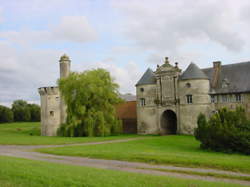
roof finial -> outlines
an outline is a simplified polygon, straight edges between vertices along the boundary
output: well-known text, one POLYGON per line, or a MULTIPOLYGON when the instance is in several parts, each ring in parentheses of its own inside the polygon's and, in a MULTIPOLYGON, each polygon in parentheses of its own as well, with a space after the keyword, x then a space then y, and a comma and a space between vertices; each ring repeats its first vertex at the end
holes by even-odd
POLYGON ((168 57, 165 57, 165 64, 169 64, 169 62, 168 57))
POLYGON ((178 62, 175 62, 175 68, 178 68, 178 62))

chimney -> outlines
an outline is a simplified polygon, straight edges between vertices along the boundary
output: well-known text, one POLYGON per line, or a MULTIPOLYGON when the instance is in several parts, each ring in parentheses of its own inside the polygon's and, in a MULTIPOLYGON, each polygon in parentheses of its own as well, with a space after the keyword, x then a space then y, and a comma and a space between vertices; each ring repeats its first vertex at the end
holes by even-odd
POLYGON ((218 87, 219 79, 220 79, 221 67, 221 61, 214 61, 213 64, 213 73, 211 85, 213 89, 214 88, 218 87))

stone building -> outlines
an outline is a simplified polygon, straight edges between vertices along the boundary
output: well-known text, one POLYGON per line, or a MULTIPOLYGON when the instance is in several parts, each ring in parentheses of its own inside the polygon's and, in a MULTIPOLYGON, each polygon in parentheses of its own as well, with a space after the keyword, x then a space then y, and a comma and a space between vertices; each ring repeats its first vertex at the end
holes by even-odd
POLYGON ((170 64, 168 59, 166 56, 164 65, 157 66, 156 72, 148 69, 141 78, 136 85, 137 109, 137 129, 139 134, 193 134, 194 129, 197 125, 196 121, 199 114, 203 113, 208 117, 218 109, 222 107, 227 107, 234 110, 237 106, 242 106, 246 111, 249 118, 250 116, 250 62, 245 62, 227 65, 221 65, 221 61, 213 62, 213 68, 201 69, 192 62, 183 73, 178 67, 177 62, 174 66, 170 64))
MULTIPOLYGON (((60 126, 62 124, 66 122, 66 116, 67 118, 66 110, 66 106, 60 94, 58 87, 55 86, 51 87, 42 87, 38 89, 40 95, 41 103, 41 136, 57 136, 57 130, 60 126)), ((120 105, 116 106, 117 113, 117 117, 122 120, 123 124, 124 133, 136 133, 137 128, 136 127, 136 106, 135 97, 130 94, 121 94, 120 97, 126 101, 120 105)), ((68 56, 64 55, 59 59, 60 65, 60 78, 64 78, 68 76, 70 72, 70 66, 71 62, 68 56)))
MULTIPOLYGON (((55 87, 42 87, 38 89, 40 95, 41 101, 41 135, 44 136, 56 136, 57 132, 57 129, 61 126, 59 125, 65 123, 66 119, 66 106, 61 96, 60 95, 59 88, 54 86, 55 87)), ((60 78, 64 78, 68 76, 70 72, 70 65, 71 61, 67 55, 63 55, 59 60, 60 64, 60 78)))

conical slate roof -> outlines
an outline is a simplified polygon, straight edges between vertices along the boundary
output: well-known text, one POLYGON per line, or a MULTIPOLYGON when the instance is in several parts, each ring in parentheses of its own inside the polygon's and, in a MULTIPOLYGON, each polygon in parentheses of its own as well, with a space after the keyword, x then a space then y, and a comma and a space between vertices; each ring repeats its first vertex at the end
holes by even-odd
POLYGON ((153 71, 149 68, 148 68, 146 72, 145 72, 141 78, 137 83, 136 86, 148 84, 155 84, 156 82, 155 76, 153 71))
POLYGON ((182 74, 180 78, 183 80, 188 79, 208 79, 208 78, 204 72, 195 64, 194 63, 190 63, 190 64, 183 74, 182 74))

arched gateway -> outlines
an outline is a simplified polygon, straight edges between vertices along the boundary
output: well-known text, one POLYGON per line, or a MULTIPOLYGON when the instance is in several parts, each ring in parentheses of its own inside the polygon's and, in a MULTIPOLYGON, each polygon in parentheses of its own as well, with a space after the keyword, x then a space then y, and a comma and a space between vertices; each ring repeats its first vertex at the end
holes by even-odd
POLYGON ((171 110, 167 110, 165 111, 164 111, 161 117, 161 130, 162 134, 176 134, 177 132, 177 118, 175 112, 174 112, 171 110))

